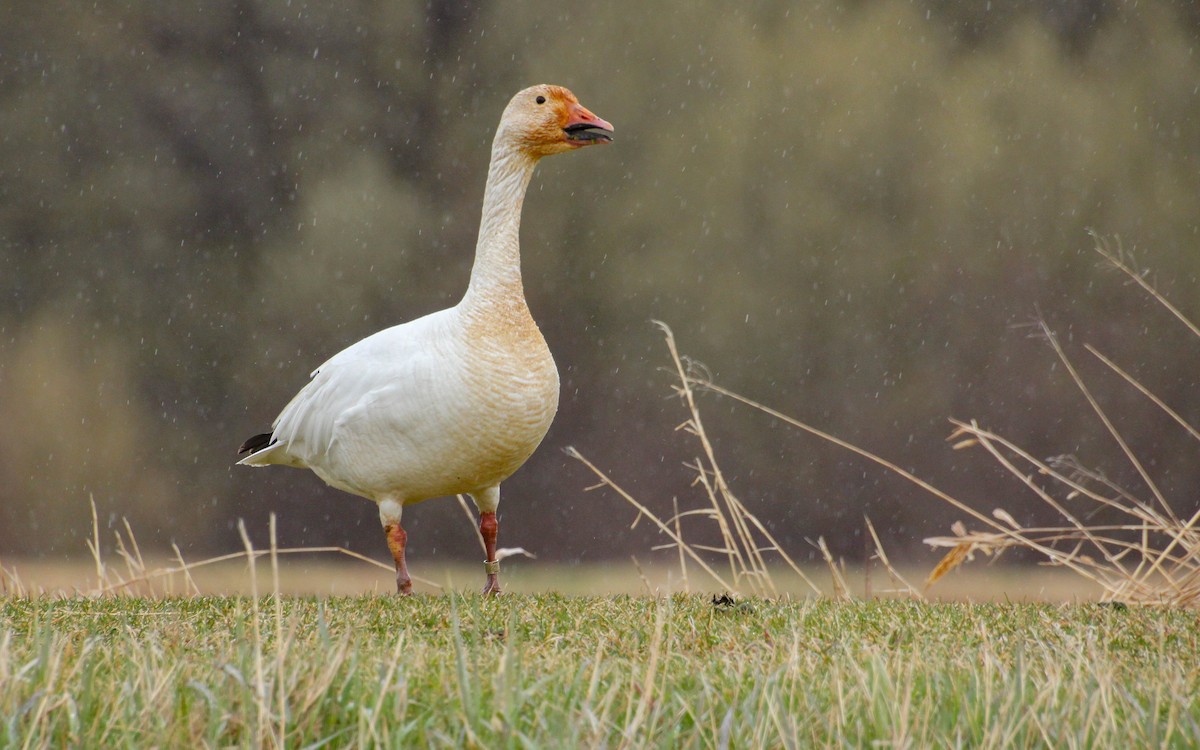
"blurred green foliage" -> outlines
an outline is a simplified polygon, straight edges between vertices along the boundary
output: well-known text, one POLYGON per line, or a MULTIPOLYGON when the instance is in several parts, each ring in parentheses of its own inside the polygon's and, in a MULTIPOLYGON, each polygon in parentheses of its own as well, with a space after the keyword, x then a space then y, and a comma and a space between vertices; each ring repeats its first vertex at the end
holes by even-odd
MULTIPOLYGON (((1023 327, 1041 311, 1078 357, 1097 394, 1169 491, 1189 494, 1200 479, 1195 447, 1081 351, 1084 342, 1104 350, 1193 423, 1200 421, 1197 342, 1143 296, 1100 267, 1086 229, 1121 238, 1171 299, 1199 316, 1200 16, 1190 3, 891 0, 587 5, 239 0, 75 3, 14 0, 0 10, 0 552, 82 552, 92 496, 106 525, 126 515, 144 540, 202 550, 237 544, 236 517, 260 526, 277 511, 286 545, 340 543, 378 552, 375 510, 298 472, 231 470, 241 438, 263 428, 322 359, 369 332, 454 303, 466 286, 491 135, 503 104, 521 85, 561 82, 618 129, 616 145, 544 163, 526 205, 522 237, 527 294, 559 363, 564 385, 560 416, 540 453, 505 486, 503 539, 557 559, 644 551, 645 530, 624 531, 628 513, 617 499, 582 492, 590 478, 556 449, 571 443, 653 505, 690 502, 687 438, 671 430, 685 415, 670 396, 665 352, 648 319, 671 323, 683 349, 711 367, 717 381, 902 463, 967 499, 1033 520, 1025 498, 985 460, 946 449, 947 417, 976 418, 1042 455, 1074 453, 1136 489, 1136 479, 1051 356, 1023 327)), ((717 399, 705 398, 706 419, 735 486, 791 549, 822 534, 842 553, 859 554, 864 511, 898 548, 946 529, 949 511, 861 462, 717 399)), ((473 553, 472 531, 453 503, 432 503, 408 515, 417 550, 473 553)))

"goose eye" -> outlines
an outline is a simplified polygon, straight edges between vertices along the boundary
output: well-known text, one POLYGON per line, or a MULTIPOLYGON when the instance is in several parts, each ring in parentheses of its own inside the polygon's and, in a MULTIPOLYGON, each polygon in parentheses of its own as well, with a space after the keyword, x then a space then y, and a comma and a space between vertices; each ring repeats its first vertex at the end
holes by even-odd
POLYGON ((546 99, 544 96, 540 95, 536 97, 536 103, 540 105, 545 103, 546 99))

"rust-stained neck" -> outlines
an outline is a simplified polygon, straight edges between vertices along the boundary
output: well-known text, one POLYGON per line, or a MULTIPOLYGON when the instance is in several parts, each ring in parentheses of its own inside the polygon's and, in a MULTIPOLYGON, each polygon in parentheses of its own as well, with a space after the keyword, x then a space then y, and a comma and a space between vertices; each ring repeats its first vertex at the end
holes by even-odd
POLYGON ((525 306, 520 265, 519 231, 523 201, 538 159, 525 152, 499 132, 494 143, 485 192, 475 259, 464 305, 513 303, 519 300, 520 306, 525 306))

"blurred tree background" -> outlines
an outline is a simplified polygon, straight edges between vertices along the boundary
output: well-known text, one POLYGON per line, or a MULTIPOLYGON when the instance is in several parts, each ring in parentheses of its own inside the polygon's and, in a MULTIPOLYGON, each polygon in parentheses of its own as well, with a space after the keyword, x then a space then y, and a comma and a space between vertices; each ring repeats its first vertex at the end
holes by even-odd
MULTIPOLYGON (((234 469, 236 445, 268 424, 318 363, 362 335, 454 303, 466 288, 492 131, 508 97, 528 83, 563 83, 618 130, 615 145, 543 163, 526 204, 522 238, 527 294, 563 374, 561 413, 540 452, 504 486, 503 540, 553 560, 599 559, 647 549, 652 537, 617 497, 583 491, 593 478, 559 449, 572 444, 656 509, 698 499, 683 462, 699 450, 673 428, 687 416, 671 395, 666 350, 650 318, 673 325, 682 350, 707 364, 718 382, 890 458, 987 511, 1000 505, 1027 522, 1038 517, 1019 489, 984 457, 947 449, 948 417, 975 418, 1044 456, 1070 452, 1135 489, 1138 480, 1028 323, 1041 313, 1061 335, 1104 404, 1188 516, 1200 501, 1198 447, 1081 350, 1094 343, 1195 424, 1200 420, 1198 343, 1156 305, 1099 264, 1087 230, 1120 237, 1177 305, 1200 317, 1200 14, 1192 2, 1093 0, 842 0, 838 2, 511 4, 441 0, 100 0, 84 3, 9 0, 0 9, 0 554, 83 554, 92 497, 106 527, 127 516, 144 545, 205 552, 237 546, 236 518, 260 529, 276 511, 283 545, 342 544, 385 558, 374 506, 327 488, 308 472, 234 469)), ((734 488, 798 555, 820 534, 842 555, 861 555, 864 512, 899 550, 915 551, 922 536, 944 532, 955 515, 937 501, 851 456, 711 395, 701 405, 734 488)), ((476 555, 472 529, 453 502, 436 502, 405 515, 417 556, 476 555)))

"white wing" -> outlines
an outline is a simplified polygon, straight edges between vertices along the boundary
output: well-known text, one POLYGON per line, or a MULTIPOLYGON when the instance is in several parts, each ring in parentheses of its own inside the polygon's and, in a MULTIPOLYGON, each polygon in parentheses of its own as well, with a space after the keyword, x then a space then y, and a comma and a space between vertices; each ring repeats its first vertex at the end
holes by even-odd
POLYGON ((454 309, 448 309, 372 334, 333 356, 312 373, 310 382, 285 406, 273 424, 273 445, 249 456, 239 463, 251 465, 281 464, 319 469, 330 454, 341 429, 350 423, 361 429, 363 416, 371 415, 377 430, 386 424, 394 441, 408 420, 418 418, 430 384, 436 382, 436 373, 446 365, 443 352, 448 343, 454 309))

